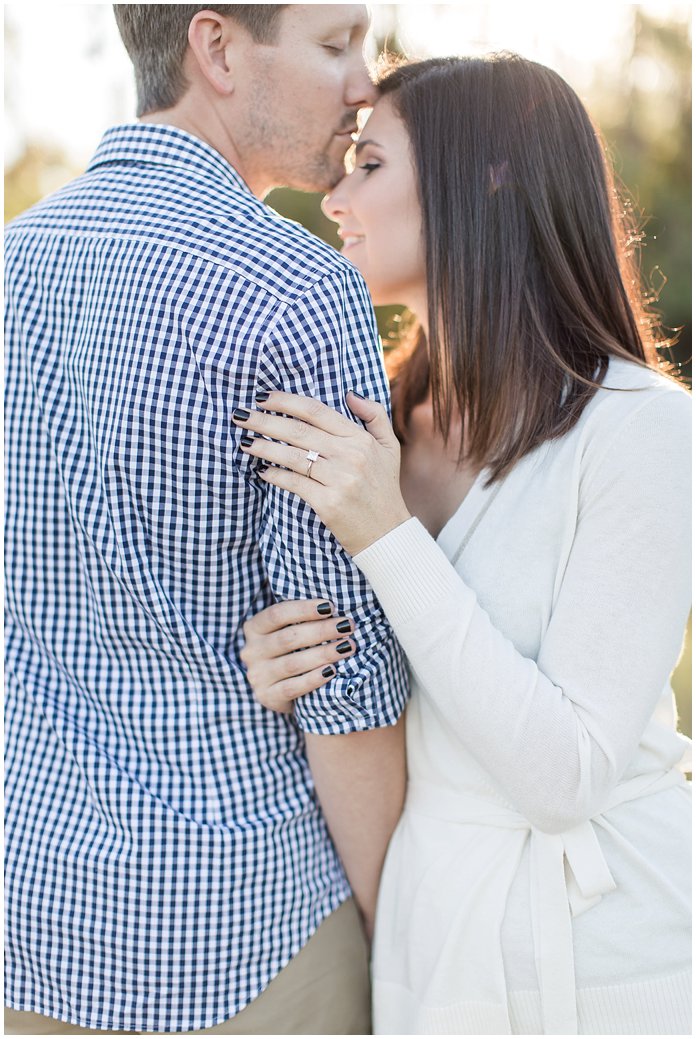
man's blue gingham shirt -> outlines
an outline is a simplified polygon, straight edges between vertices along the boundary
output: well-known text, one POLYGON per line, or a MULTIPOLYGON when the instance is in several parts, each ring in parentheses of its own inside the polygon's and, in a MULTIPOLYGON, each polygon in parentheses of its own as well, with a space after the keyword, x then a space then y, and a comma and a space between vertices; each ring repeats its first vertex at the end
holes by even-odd
POLYGON ((347 414, 344 396, 349 387, 386 403, 387 391, 369 298, 355 269, 331 249, 254 198, 234 170, 208 145, 172 127, 136 124, 109 130, 86 174, 12 223, 6 247, 7 586, 7 1000, 10 1005, 100 1029, 180 1031, 210 1026, 236 1013, 258 994, 350 892, 316 802, 303 748, 303 732, 337 734, 393 724, 404 707, 407 683, 399 647, 364 579, 308 506, 260 481, 230 419, 234 407, 253 406, 256 392, 278 388, 318 397, 347 414), (256 704, 239 663, 242 621, 276 599, 324 596, 356 621, 358 652, 322 690, 303 699, 290 720, 256 704))

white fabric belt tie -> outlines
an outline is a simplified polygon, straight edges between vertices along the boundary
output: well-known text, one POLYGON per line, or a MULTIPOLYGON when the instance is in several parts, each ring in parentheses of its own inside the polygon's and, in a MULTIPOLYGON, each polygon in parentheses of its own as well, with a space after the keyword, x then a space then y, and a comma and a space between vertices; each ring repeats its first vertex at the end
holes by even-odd
MULTIPOLYGON (((405 809, 457 824, 474 824, 513 829, 524 829, 530 832, 530 866, 531 910, 535 959, 541 1002, 544 1034, 578 1034, 572 931, 572 918, 596 905, 604 895, 617 888, 607 865, 591 820, 583 822, 559 834, 550 834, 536 828, 521 814, 482 795, 443 789, 417 780, 409 786, 405 809)), ((655 772, 642 775, 618 785, 597 817, 619 805, 686 782, 677 769, 666 772, 655 772)))

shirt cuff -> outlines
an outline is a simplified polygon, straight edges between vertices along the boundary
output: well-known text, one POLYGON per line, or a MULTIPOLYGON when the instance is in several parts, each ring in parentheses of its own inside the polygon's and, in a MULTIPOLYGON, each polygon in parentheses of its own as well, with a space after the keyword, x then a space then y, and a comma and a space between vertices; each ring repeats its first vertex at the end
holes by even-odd
POLYGON ((294 706, 294 721, 302 731, 319 735, 337 735, 370 730, 395 725, 404 709, 410 692, 409 678, 403 653, 393 632, 384 625, 382 631, 372 632, 366 639, 357 631, 354 636, 359 650, 355 655, 337 663, 338 674, 318 690, 297 699, 294 706))
POLYGON ((439 605, 445 600, 454 596, 459 601, 466 592, 475 601, 474 592, 466 586, 442 550, 417 518, 411 517, 352 558, 368 579, 393 627, 398 631, 399 627, 439 605))

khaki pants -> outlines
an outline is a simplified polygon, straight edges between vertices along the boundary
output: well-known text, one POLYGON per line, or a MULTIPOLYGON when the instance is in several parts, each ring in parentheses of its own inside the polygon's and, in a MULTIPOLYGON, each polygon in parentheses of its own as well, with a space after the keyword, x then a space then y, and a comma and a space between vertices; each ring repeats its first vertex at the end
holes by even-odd
MULTIPOLYGON (((186 1034, 286 1034, 348 1034, 369 1035, 371 1031, 368 956, 367 946, 354 902, 349 900, 325 920, 303 948, 255 1000, 234 1017, 208 1028, 186 1034)), ((5 1009, 5 1035, 142 1034, 146 1033, 115 1033, 89 1029, 30 1012, 9 1009, 5 1009)))

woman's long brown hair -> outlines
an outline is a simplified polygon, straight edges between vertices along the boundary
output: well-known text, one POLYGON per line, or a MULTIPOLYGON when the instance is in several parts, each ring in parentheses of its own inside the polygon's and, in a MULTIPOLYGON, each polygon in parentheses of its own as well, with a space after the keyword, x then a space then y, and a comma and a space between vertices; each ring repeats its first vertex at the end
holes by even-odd
POLYGON ((657 368, 657 347, 667 345, 645 300, 635 259, 636 235, 617 191, 600 137, 578 97, 559 75, 543 66, 507 53, 479 58, 434 59, 400 66, 383 77, 379 86, 407 128, 419 187, 428 285, 428 339, 421 333, 408 351, 392 363, 395 430, 405 440, 410 410, 431 392, 436 426, 447 440, 452 415, 464 416, 460 452, 474 466, 490 469, 490 481, 503 477, 528 451, 571 430, 601 383, 612 355, 657 368))

